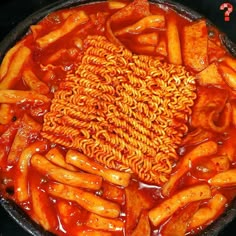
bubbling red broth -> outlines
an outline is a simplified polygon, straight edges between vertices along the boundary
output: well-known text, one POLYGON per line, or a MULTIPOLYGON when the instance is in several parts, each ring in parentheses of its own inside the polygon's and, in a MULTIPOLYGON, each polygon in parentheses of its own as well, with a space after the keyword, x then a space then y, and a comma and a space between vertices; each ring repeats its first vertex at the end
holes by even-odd
POLYGON ((40 226, 56 235, 132 235, 170 235, 174 232, 178 235, 193 235, 199 233, 218 218, 227 208, 235 197, 236 191, 235 147, 236 117, 236 59, 230 55, 220 39, 221 32, 209 24, 204 18, 192 21, 166 5, 150 3, 144 0, 118 1, 98 2, 52 12, 39 22, 30 26, 28 33, 7 52, 2 61, 0 69, 0 194, 5 198, 12 199, 40 226))

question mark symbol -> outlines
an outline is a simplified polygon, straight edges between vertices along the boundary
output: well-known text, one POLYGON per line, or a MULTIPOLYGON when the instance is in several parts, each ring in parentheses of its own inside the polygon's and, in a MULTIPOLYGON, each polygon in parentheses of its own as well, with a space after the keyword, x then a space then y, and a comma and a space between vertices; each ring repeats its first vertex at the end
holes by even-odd
POLYGON ((224 16, 225 14, 225 21, 230 21, 230 17, 229 17, 232 11, 233 11, 233 7, 232 4, 228 3, 224 3, 220 6, 220 10, 225 10, 226 7, 227 11, 226 9, 224 16))

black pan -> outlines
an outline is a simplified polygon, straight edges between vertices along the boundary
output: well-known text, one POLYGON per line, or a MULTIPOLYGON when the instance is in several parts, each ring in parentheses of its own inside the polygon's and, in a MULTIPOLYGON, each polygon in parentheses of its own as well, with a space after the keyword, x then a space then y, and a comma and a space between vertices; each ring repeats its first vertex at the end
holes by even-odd
MULTIPOLYGON (((33 14, 28 17, 16 26, 0 43, 0 61, 3 59, 4 55, 7 51, 10 48, 23 36, 27 33, 30 25, 34 24, 40 20, 44 17, 50 12, 58 10, 62 8, 66 8, 80 5, 92 2, 88 0, 61 0, 47 6, 37 11, 33 14)), ((3 236, 19 235, 19 236, 28 234, 36 236, 52 236, 51 232, 46 232, 42 227, 38 225, 29 218, 15 203, 8 199, 4 199, 0 191, 0 204, 6 213, 6 217, 10 217, 11 218, 22 228, 22 232, 15 232, 12 234, 2 234, 1 230, 1 226, 3 222, 8 223, 7 219, 2 219, 2 215, 0 215, 0 235, 3 236), (24 228, 26 234, 22 233, 24 228)), ((226 227, 230 224, 233 230, 233 223, 236 223, 236 198, 228 208, 226 212, 219 218, 204 230, 200 235, 203 236, 212 236, 227 235, 223 233, 226 232, 226 227)), ((204 16, 191 8, 191 9, 179 3, 180 2, 184 3, 185 1, 157 0, 152 0, 152 2, 157 3, 164 3, 173 8, 182 14, 192 19, 198 19, 204 17, 204 16)), ((230 53, 236 57, 236 44, 230 40, 235 36, 230 34, 231 39, 224 33, 221 34, 222 40, 228 49, 230 53)), ((193 8, 197 8, 197 4, 193 4, 193 8)), ((213 25, 212 21, 208 21, 209 24, 213 25)), ((223 11, 222 16, 223 18, 223 11)))

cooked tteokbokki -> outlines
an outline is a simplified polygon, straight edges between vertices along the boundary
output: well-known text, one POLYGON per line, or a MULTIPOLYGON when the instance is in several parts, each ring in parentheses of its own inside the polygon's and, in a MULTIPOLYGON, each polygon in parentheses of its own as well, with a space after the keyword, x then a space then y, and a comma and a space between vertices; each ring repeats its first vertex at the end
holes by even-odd
POLYGON ((152 3, 145 0, 121 1, 117 0, 90 3, 57 10, 47 15, 37 23, 30 26, 27 33, 4 55, 0 68, 0 195, 7 199, 11 199, 38 224, 48 231, 56 235, 78 236, 82 235, 105 236, 139 236, 146 235, 177 236, 198 234, 225 212, 236 195, 236 59, 228 51, 222 41, 221 32, 204 18, 192 20, 163 3, 152 3))

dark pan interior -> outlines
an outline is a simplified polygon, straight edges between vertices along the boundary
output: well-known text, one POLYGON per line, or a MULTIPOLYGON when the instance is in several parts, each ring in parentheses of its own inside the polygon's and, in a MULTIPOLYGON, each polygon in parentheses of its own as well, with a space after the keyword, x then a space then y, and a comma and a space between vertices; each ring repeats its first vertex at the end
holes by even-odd
MULTIPOLYGON (((28 17, 23 21, 16 26, 0 43, 0 62, 3 58, 5 53, 23 36, 27 33, 30 25, 34 24, 39 21, 49 13, 60 9, 65 8, 76 6, 83 4, 92 3, 88 0, 61 0, 57 2, 47 6, 36 12, 28 17)), ((6 199, 2 196, 0 191, 0 204, 13 219, 24 229, 31 234, 35 236, 53 236, 54 234, 45 231, 42 227, 38 225, 29 218, 26 213, 11 200, 6 199)), ((214 222, 198 235, 205 236, 216 236, 231 222, 236 218, 236 199, 234 199, 226 211, 214 222)), ((186 7, 181 4, 174 2, 170 0, 153 0, 150 2, 156 3, 165 4, 173 8, 181 14, 185 16, 194 20, 201 18, 203 18, 203 16, 196 12, 186 7)), ((222 33, 222 40, 229 51, 236 58, 236 46, 226 35, 222 33)), ((209 21, 207 22, 212 25, 214 25, 209 21)))

